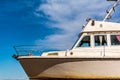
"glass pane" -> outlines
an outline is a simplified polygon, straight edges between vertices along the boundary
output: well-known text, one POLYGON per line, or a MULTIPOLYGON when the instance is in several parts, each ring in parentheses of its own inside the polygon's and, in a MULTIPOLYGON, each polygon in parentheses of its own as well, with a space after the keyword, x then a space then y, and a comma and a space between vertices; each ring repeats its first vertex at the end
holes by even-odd
POLYGON ((107 45, 107 36, 105 35, 97 35, 93 38, 95 39, 95 46, 102 46, 107 45))
POLYGON ((120 35, 111 35, 111 45, 120 45, 120 35))
POLYGON ((83 37, 83 38, 79 43, 77 47, 90 47, 90 36, 87 36, 83 37))

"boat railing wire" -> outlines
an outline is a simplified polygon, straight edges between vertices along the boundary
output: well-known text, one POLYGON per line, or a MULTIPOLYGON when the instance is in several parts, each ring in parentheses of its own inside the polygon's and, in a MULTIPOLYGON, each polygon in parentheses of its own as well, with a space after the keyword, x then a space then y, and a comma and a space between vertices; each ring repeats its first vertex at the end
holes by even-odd
POLYGON ((14 50, 15 49, 17 55, 20 56, 27 55, 25 56, 30 55, 41 55, 43 51, 43 50, 40 49, 40 45, 22 45, 18 46, 14 46, 14 50))
POLYGON ((44 52, 54 51, 58 51, 60 49, 56 49, 44 47, 40 45, 21 45, 19 46, 14 46, 13 48, 15 49, 17 57, 18 56, 24 56, 33 55, 37 56, 42 54, 44 52))

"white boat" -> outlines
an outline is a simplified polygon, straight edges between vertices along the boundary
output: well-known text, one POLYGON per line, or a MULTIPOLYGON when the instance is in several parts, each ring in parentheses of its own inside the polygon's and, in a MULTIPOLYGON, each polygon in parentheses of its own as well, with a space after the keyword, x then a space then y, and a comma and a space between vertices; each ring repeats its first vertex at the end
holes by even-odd
POLYGON ((108 12, 107 10, 107 14, 103 21, 97 21, 90 19, 87 22, 80 34, 80 36, 76 43, 75 44, 72 49, 64 51, 53 51, 43 52, 41 55, 35 56, 33 53, 38 51, 30 50, 30 47, 29 50, 28 50, 23 47, 19 46, 15 47, 16 51, 17 51, 18 55, 14 56, 20 63, 28 76, 31 79, 29 80, 33 80, 48 79, 46 78, 53 79, 120 79, 120 23, 107 22, 107 21, 110 16, 110 15, 114 10, 119 1, 120 0, 107 0, 110 1, 115 1, 114 5, 112 7, 108 12), (29 55, 20 55, 23 53, 27 53, 29 55))

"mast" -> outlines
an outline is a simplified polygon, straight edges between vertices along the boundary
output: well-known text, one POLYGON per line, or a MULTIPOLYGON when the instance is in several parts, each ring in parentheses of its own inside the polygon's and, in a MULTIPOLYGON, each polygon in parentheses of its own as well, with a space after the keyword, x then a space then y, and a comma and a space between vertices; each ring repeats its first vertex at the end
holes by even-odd
POLYGON ((116 10, 115 9, 117 6, 120 0, 106 0, 109 1, 115 1, 115 2, 112 7, 109 11, 106 11, 107 13, 104 19, 103 20, 104 22, 108 20, 111 16, 112 12, 116 10))

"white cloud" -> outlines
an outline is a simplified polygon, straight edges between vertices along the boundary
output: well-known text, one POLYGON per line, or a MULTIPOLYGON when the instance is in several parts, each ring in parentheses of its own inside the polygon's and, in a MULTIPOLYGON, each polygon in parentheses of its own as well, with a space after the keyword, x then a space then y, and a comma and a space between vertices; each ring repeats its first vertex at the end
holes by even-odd
MULTIPOLYGON (((50 21, 54 21, 50 23, 47 25, 51 25, 51 27, 60 29, 61 30, 61 34, 59 33, 54 34, 46 36, 44 39, 37 40, 36 43, 37 44, 41 44, 45 46, 43 47, 48 47, 60 49, 66 49, 72 47, 72 46, 74 43, 77 37, 77 36, 80 32, 83 24, 85 24, 85 19, 89 17, 102 17, 102 19, 105 15, 105 9, 108 8, 108 5, 112 5, 108 3, 104 0, 47 0, 47 3, 41 4, 40 5, 36 10, 37 12, 42 11, 50 21), (55 21, 56 23, 53 22, 55 21)), ((40 14, 35 15, 38 16, 38 15, 40 14)))

